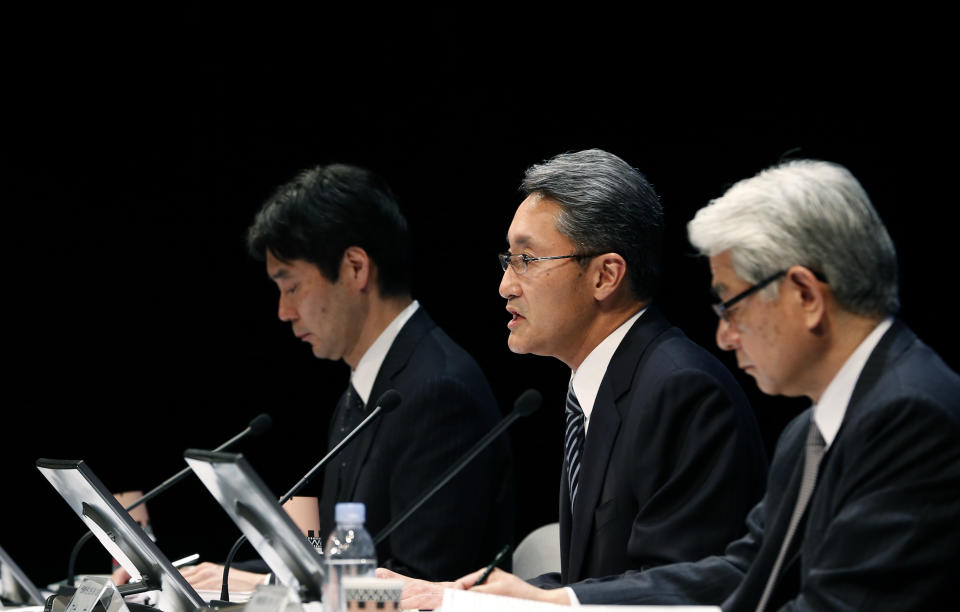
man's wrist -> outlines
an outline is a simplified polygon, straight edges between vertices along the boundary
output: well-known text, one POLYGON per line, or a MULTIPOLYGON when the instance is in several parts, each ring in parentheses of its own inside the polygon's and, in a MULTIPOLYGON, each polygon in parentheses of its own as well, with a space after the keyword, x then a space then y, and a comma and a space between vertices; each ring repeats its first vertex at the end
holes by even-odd
POLYGON ((563 605, 579 605, 579 602, 572 590, 568 587, 544 590, 546 596, 545 601, 556 604, 563 605))

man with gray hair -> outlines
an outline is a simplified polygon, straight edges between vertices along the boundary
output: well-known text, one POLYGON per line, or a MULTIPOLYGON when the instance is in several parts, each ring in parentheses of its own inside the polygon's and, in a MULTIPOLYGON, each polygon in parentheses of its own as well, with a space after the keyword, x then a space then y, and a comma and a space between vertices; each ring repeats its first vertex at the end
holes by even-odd
MULTIPOLYGON (((566 401, 566 429, 560 496, 561 571, 534 578, 533 584, 552 587, 583 579, 719 554, 729 540, 739 535, 746 514, 763 493, 767 464, 755 417, 740 387, 718 360, 671 325, 652 301, 659 278, 663 215, 657 195, 643 175, 616 156, 596 149, 560 155, 528 170, 521 188, 525 196, 506 234, 510 250, 499 257, 504 272, 499 289, 510 315, 508 344, 511 351, 556 357, 572 369, 566 401)), ((407 598, 404 608, 436 606, 437 600, 407 598)), ((429 584, 408 587, 407 594, 430 595, 429 584)))
MULTIPOLYGON (((793 160, 738 183, 698 213, 688 226, 691 243, 709 258, 717 304, 719 347, 736 352, 737 362, 765 393, 809 397, 814 405, 786 426, 777 446, 764 499, 749 513, 746 535, 728 546, 724 555, 571 585, 581 603, 693 603, 722 605, 724 610, 916 610, 960 608, 956 587, 960 569, 960 378, 895 315, 898 305, 896 253, 889 236, 860 184, 845 168, 825 162, 793 160)), ((476 589, 546 600, 567 602, 570 592, 537 590, 501 572, 476 589)), ((457 582, 462 588, 474 584, 474 573, 457 582)))

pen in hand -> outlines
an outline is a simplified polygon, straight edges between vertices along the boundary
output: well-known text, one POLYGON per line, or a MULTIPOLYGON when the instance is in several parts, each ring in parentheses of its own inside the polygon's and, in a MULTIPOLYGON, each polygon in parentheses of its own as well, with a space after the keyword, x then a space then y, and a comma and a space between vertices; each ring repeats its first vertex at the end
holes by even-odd
POLYGON ((487 579, 497 564, 501 561, 505 554, 510 550, 511 546, 507 544, 500 550, 493 560, 487 567, 471 588, 483 584, 487 579))
POLYGON ((196 561, 200 558, 198 553, 193 554, 188 556, 177 560, 171 563, 174 568, 179 568, 183 566, 196 561))

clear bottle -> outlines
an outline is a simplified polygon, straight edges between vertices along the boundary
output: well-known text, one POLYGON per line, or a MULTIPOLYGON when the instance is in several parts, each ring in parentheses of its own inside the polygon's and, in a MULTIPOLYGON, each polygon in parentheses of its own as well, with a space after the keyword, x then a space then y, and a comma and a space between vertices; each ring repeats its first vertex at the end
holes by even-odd
POLYGON ((325 550, 325 570, 323 596, 324 609, 328 612, 345 612, 347 603, 342 600, 341 577, 346 576, 375 576, 376 562, 376 553, 373 539, 364 527, 365 517, 365 505, 361 503, 338 503, 335 507, 336 527, 327 539, 325 550))

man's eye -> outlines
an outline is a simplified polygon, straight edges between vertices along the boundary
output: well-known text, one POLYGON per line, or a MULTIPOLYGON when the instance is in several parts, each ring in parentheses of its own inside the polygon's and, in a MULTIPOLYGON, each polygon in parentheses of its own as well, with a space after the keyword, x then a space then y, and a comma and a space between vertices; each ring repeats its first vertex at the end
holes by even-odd
POLYGON ((283 293, 288 294, 292 294, 298 289, 299 285, 297 284, 289 287, 283 290, 283 293))

